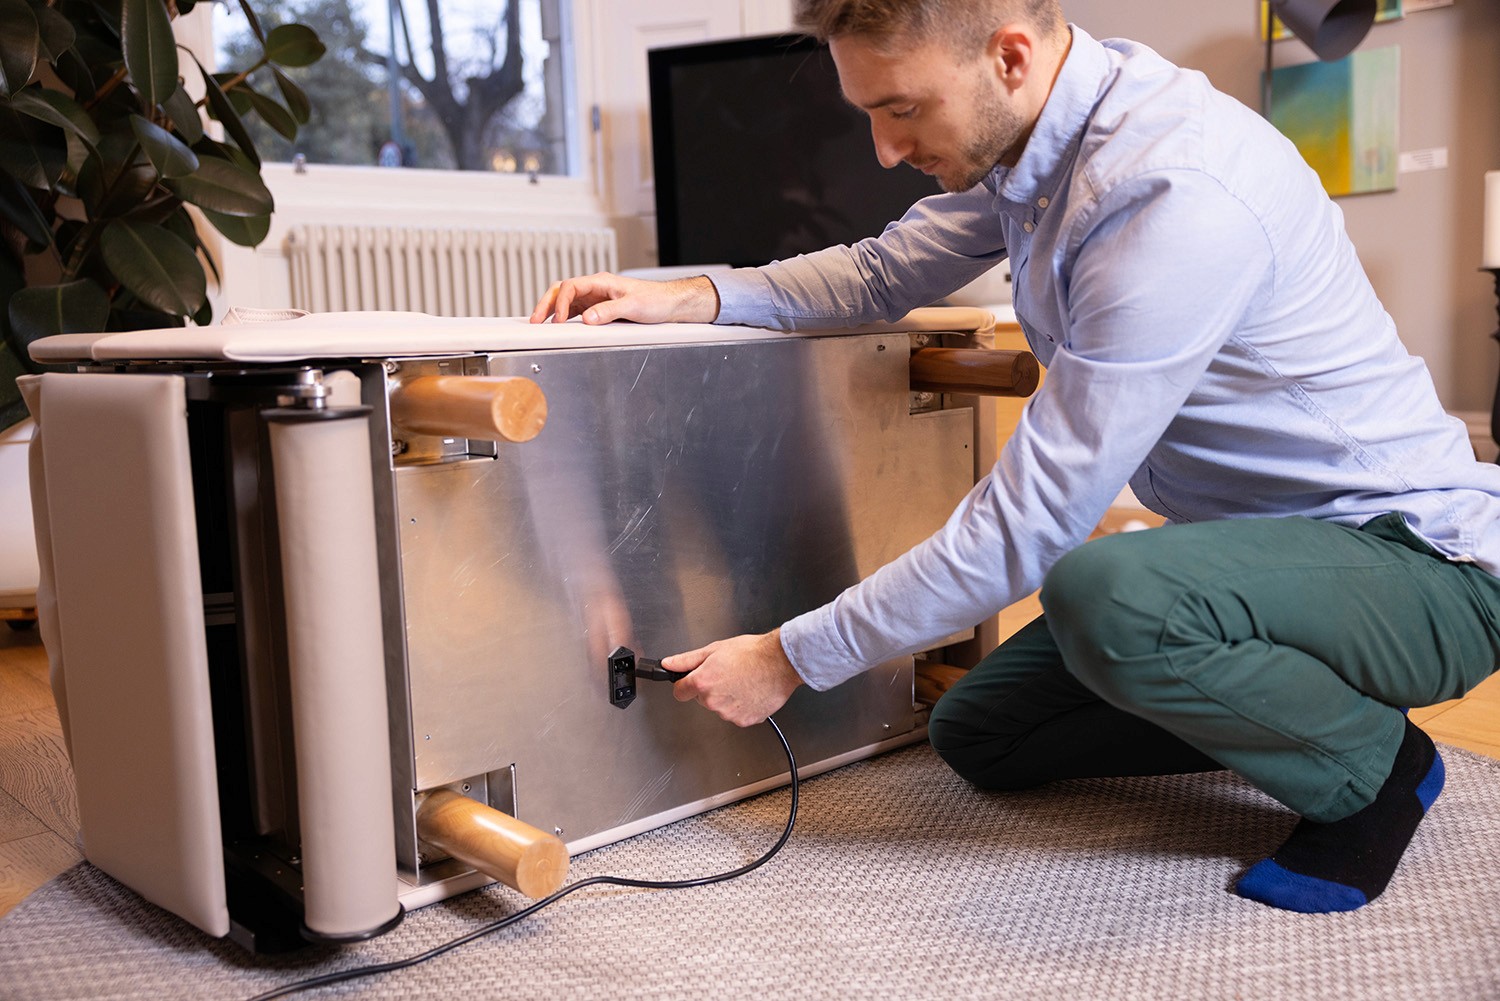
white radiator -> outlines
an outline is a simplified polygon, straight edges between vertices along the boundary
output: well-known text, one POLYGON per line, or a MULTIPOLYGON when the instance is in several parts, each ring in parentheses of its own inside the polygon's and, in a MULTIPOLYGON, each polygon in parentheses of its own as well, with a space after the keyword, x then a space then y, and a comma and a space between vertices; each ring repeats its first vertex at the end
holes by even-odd
POLYGON ((533 229, 485 230, 319 225, 292 228, 287 238, 293 307, 314 312, 370 310, 412 310, 440 316, 514 316, 528 314, 548 284, 567 277, 617 269, 615 232, 611 229, 533 229))

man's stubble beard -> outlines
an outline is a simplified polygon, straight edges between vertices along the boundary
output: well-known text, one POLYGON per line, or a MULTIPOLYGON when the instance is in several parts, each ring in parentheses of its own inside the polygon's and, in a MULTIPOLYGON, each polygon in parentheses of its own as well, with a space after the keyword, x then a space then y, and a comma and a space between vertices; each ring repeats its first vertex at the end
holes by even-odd
POLYGON ((969 190, 981 182, 1018 142, 1024 130, 1024 123, 1020 115, 982 82, 975 103, 974 138, 963 147, 961 168, 965 171, 955 179, 952 175, 939 178, 940 187, 950 193, 969 190))

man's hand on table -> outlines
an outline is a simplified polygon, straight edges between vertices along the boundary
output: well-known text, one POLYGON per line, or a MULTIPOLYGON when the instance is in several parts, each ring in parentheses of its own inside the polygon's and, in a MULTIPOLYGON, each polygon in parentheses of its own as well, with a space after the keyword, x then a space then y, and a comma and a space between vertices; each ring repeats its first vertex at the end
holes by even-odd
POLYGON ((707 277, 699 276, 663 282, 628 278, 604 272, 570 279, 555 283, 543 294, 530 317, 531 323, 562 322, 580 314, 585 324, 601 324, 620 319, 645 323, 678 322, 712 323, 717 317, 719 309, 718 291, 707 277))
POLYGON ((762 722, 784 704, 802 681, 784 652, 778 629, 763 635, 743 635, 715 642, 699 649, 665 658, 662 663, 667 670, 692 673, 672 686, 678 702, 695 700, 727 721, 742 727, 762 722))

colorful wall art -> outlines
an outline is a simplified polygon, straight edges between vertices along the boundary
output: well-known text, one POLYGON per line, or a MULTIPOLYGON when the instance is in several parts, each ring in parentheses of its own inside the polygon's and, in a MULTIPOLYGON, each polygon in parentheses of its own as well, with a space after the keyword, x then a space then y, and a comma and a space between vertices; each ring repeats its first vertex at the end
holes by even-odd
POLYGON ((1295 143, 1309 164, 1316 170, 1330 196, 1393 190, 1396 185, 1398 156, 1399 78, 1399 46, 1357 52, 1344 60, 1329 63, 1315 62, 1278 68, 1272 74, 1271 122, 1295 143))

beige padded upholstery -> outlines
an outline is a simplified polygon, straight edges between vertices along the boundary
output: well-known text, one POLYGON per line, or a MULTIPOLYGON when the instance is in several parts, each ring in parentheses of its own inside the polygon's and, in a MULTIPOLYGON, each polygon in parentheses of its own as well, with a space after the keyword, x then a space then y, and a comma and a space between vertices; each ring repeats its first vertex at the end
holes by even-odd
POLYGON ((229 932, 193 499, 190 479, 183 379, 178 377, 100 374, 47 374, 28 384, 28 402, 39 419, 38 527, 51 552, 42 559, 44 582, 50 564, 55 611, 39 603, 49 651, 61 637, 56 689, 67 717, 85 855, 89 860, 145 897, 218 937, 229 932), (60 683, 62 664, 66 664, 66 698, 60 683))
POLYGON ((275 362, 335 358, 432 355, 478 352, 710 343, 881 332, 955 331, 987 336, 996 323, 989 311, 971 308, 932 308, 915 310, 895 323, 834 330, 787 333, 746 326, 680 323, 660 324, 615 323, 589 327, 577 321, 564 324, 530 324, 523 318, 450 318, 410 312, 351 312, 314 314, 292 319, 226 325, 100 334, 57 335, 35 341, 28 350, 35 360, 43 362, 185 359, 275 362))

